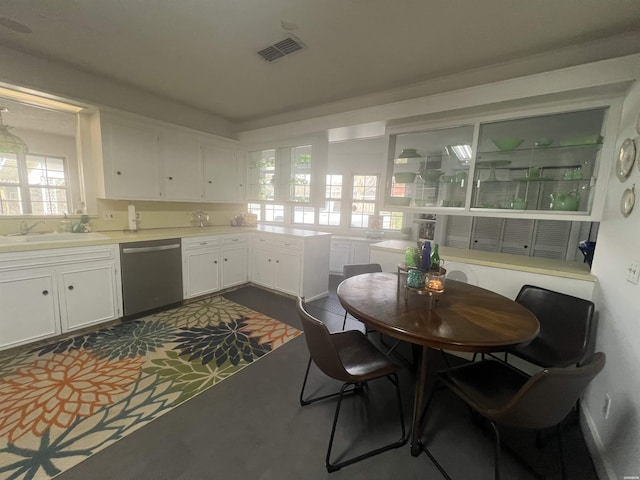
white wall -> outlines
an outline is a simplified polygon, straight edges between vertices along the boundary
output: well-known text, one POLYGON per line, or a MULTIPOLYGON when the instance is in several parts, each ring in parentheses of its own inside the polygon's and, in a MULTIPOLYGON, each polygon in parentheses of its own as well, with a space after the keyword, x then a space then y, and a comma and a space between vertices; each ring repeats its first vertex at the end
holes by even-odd
MULTIPOLYGON (((604 370, 591 384, 583 404, 587 422, 595 434, 595 441, 599 441, 606 472, 600 472, 602 478, 620 479, 640 474, 640 286, 626 282, 626 270, 631 259, 640 259, 640 204, 636 205, 635 210, 625 219, 620 212, 620 199, 624 189, 633 185, 640 189, 640 167, 637 160, 629 177, 623 184, 613 173, 610 179, 603 218, 600 227, 592 271, 599 279, 593 295, 599 316, 599 327, 597 339, 597 350, 606 352, 607 364, 604 370), (606 393, 611 396, 611 406, 608 420, 603 417, 603 406, 606 393)), ((636 120, 640 112, 640 83, 636 83, 626 97, 616 147, 620 146, 624 139, 637 137, 636 120)))
POLYGON ((382 175, 386 170, 386 155, 384 150, 385 140, 382 136, 377 138, 363 139, 330 143, 328 154, 328 172, 333 173, 347 175, 354 173, 366 174, 371 173, 378 173, 382 175))
POLYGON ((100 107, 104 106, 141 115, 230 138, 235 138, 235 131, 231 123, 221 118, 138 89, 65 66, 4 47, 0 45, 0 82, 27 88, 31 88, 43 92, 100 107))

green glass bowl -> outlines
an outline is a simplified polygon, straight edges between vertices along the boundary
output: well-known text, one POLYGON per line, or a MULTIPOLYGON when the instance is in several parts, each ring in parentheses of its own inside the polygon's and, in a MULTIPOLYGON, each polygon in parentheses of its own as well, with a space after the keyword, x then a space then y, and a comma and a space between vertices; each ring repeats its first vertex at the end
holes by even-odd
POLYGON ((499 150, 504 151, 510 151, 514 150, 523 143, 524 139, 518 138, 504 138, 500 139, 492 139, 492 141, 499 150))

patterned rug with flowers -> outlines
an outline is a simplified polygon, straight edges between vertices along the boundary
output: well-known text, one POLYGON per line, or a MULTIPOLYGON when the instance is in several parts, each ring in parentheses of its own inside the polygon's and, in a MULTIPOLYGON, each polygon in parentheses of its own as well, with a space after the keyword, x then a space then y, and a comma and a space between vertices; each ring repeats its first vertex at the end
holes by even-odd
POLYGON ((49 479, 62 472, 242 369, 264 355, 299 335, 299 330, 220 297, 211 297, 140 319, 121 323, 45 345, 0 353, 0 479, 49 479))

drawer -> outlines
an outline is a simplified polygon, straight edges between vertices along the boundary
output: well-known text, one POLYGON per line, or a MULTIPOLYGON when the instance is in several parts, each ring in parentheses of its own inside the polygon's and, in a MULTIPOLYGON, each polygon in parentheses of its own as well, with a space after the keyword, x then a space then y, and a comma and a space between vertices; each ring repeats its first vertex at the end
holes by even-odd
POLYGON ((273 244, 275 247, 290 250, 295 250, 297 251, 302 250, 302 246, 303 244, 301 240, 294 239, 288 238, 275 238, 273 244))
POLYGON ((24 268, 47 267, 61 265, 66 265, 72 263, 114 260, 117 258, 117 245, 100 245, 98 246, 76 247, 67 248, 4 253, 0 255, 0 271, 7 271, 24 268))
POLYGON ((182 240, 183 249, 186 251, 196 250, 206 248, 214 248, 219 246, 222 244, 221 240, 217 237, 198 237, 194 238, 188 238, 182 240))
POLYGON ((224 237, 223 236, 222 243, 225 246, 238 245, 245 245, 248 243, 248 239, 246 235, 240 235, 236 236, 232 236, 224 237))

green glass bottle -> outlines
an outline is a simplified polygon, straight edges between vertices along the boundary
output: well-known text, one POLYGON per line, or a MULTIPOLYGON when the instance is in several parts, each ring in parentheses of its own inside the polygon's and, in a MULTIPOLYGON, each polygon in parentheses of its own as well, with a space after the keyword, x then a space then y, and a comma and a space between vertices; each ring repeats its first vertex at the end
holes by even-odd
POLYGON ((416 266, 415 261, 415 259, 414 255, 413 248, 410 247, 406 249, 405 254, 405 265, 408 267, 414 267, 416 266))
POLYGON ((438 244, 433 243, 433 245, 430 262, 430 270, 434 270, 438 271, 440 268, 440 258, 438 250, 438 244))

